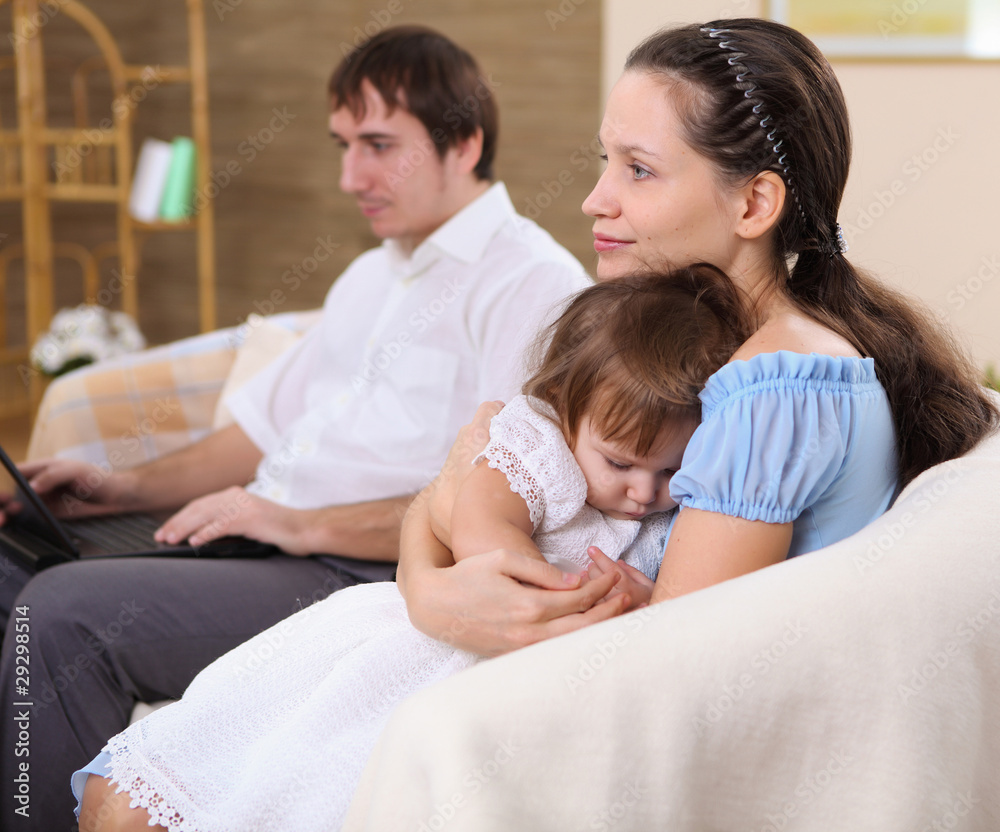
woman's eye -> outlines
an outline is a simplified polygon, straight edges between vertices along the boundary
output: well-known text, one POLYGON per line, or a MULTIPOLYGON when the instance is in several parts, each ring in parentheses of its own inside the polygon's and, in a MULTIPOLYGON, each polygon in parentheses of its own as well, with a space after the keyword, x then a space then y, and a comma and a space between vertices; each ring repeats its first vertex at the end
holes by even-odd
POLYGON ((628 470, 632 466, 625 464, 623 464, 609 458, 605 457, 605 459, 608 465, 615 470, 624 471, 628 470))
POLYGON ((601 153, 598 158, 604 162, 606 163, 608 160, 608 155, 605 153, 601 153))
POLYGON ((649 176, 650 172, 636 163, 630 164, 633 174, 634 179, 639 180, 643 179, 649 176))

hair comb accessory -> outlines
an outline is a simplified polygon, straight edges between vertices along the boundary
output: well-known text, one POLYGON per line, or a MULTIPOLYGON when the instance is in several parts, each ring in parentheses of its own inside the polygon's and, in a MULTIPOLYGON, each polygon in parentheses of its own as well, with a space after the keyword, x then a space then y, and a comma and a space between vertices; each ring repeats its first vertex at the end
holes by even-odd
POLYGON ((820 247, 820 250, 832 257, 845 253, 850 249, 844 238, 842 228, 839 223, 834 223, 831 235, 827 243, 820 247))
POLYGON ((777 157, 776 163, 782 172, 782 177, 792 194, 805 228, 809 226, 808 218, 799 198, 790 169, 787 150, 783 150, 784 139, 778 139, 778 130, 771 115, 764 111, 765 102, 754 95, 759 88, 749 77, 752 73, 742 61, 748 53, 741 51, 734 44, 732 30, 709 27, 701 27, 700 31, 708 37, 717 41, 719 48, 733 53, 726 61, 736 74, 736 80, 746 99, 755 101, 752 111, 760 119, 759 124, 773 153, 777 157))

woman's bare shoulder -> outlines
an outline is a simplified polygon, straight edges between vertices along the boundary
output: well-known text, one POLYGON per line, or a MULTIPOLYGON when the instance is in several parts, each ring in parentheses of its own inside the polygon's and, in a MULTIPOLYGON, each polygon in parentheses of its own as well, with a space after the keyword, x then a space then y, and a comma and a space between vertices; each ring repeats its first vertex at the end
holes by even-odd
POLYGON ((777 352, 782 350, 804 354, 814 353, 839 357, 862 357, 857 349, 846 339, 819 322, 796 310, 788 310, 772 315, 734 354, 732 360, 747 360, 758 354, 777 352))

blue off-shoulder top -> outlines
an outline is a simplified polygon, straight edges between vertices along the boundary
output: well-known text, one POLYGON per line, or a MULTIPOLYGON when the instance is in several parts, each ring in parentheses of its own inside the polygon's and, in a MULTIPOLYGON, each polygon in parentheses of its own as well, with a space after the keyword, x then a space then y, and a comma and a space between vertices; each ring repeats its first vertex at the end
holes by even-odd
POLYGON ((873 359, 778 351, 731 362, 711 376, 701 394, 702 420, 686 449, 681 466, 670 482, 670 494, 680 505, 752 520, 794 524, 789 557, 815 550, 846 538, 882 514, 890 505, 898 490, 898 466, 894 426, 886 393, 876 376, 873 359))

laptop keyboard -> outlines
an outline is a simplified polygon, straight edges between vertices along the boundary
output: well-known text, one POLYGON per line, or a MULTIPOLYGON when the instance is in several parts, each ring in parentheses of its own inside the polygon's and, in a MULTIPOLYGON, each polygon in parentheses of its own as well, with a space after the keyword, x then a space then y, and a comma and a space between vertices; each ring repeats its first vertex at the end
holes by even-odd
POLYGON ((70 524, 71 532, 86 540, 101 545, 113 552, 135 552, 155 549, 158 545, 152 536, 161 523, 151 516, 139 514, 124 514, 122 515, 108 515, 75 521, 70 524))

